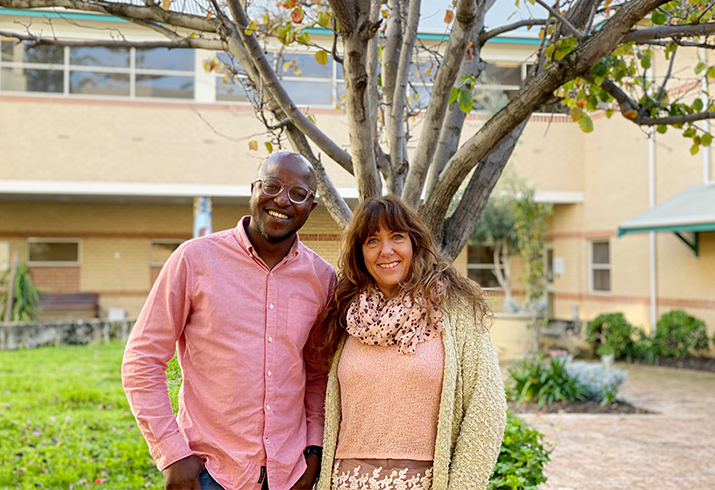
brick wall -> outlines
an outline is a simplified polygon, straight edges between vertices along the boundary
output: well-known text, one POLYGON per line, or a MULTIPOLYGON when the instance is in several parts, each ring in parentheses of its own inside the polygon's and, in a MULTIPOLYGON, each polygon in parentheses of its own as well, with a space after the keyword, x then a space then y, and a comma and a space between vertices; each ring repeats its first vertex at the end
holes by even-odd
POLYGON ((41 267, 37 266, 32 268, 32 276, 33 284, 43 292, 61 293, 70 292, 76 292, 80 290, 80 267, 41 267))

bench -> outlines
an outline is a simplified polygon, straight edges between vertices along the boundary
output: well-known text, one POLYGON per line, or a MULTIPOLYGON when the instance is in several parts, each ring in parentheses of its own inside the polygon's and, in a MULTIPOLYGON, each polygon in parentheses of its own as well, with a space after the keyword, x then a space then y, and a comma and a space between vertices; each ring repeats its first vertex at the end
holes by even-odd
POLYGON ((42 320, 55 320, 76 319, 99 318, 99 294, 95 293, 40 293, 40 300, 38 317, 42 320))

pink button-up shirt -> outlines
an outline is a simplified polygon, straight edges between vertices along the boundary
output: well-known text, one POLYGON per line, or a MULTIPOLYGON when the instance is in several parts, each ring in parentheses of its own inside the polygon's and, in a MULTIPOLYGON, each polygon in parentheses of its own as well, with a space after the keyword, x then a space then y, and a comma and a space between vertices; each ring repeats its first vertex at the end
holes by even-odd
POLYGON ((307 445, 322 445, 326 373, 303 357, 315 319, 328 302, 335 283, 334 268, 296 239, 288 255, 270 271, 255 252, 245 232, 249 217, 244 217, 235 228, 183 243, 165 264, 138 319, 127 345, 122 368, 123 383, 130 405, 159 469, 193 454, 205 459, 208 472, 226 489, 260 489, 261 466, 266 466, 271 490, 287 490, 300 478, 306 467, 302 452, 307 445), (183 384, 179 394, 179 413, 174 417, 167 392, 165 370, 176 349, 183 374, 183 384))

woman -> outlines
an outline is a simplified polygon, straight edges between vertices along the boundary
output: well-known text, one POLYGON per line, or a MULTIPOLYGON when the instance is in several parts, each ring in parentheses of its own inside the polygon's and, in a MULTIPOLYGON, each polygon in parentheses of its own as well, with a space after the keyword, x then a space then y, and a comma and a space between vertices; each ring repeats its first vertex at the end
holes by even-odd
POLYGON ((479 286, 463 277, 436 253, 431 236, 417 214, 395 197, 387 196, 364 201, 358 208, 341 244, 340 269, 335 296, 323 324, 325 339, 322 355, 332 360, 328 383, 323 458, 318 490, 369 489, 452 490, 485 489, 499 453, 505 425, 506 405, 501 375, 488 331, 490 313, 479 286))

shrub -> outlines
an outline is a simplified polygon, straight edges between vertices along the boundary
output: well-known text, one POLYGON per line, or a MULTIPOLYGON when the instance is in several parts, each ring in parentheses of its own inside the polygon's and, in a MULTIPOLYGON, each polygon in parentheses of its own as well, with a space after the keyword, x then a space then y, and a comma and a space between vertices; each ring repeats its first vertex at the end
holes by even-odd
POLYGON ((540 357, 526 358, 520 363, 509 368, 509 377, 507 383, 507 399, 520 403, 524 401, 531 402, 536 402, 539 408, 546 404, 550 404, 556 401, 567 401, 571 402, 585 399, 588 392, 585 386, 577 380, 569 375, 565 367, 568 359, 564 357, 556 357, 548 364, 540 357))
POLYGON ((543 435, 536 430, 531 428, 523 421, 508 412, 505 432, 499 456, 488 486, 488 490, 536 490, 539 484, 544 483, 547 479, 543 471, 544 465, 550 460, 549 455, 550 451, 543 446, 543 435))
POLYGON ((633 339, 634 329, 632 325, 627 321, 622 313, 600 314, 596 319, 589 323, 586 334, 587 341, 591 343, 594 347, 595 352, 598 356, 605 355, 613 355, 618 359, 631 356, 633 352, 633 339))
POLYGON ((13 291, 13 303, 10 315, 10 321, 29 321, 34 320, 37 316, 39 305, 39 294, 38 290, 32 283, 32 273, 30 268, 24 263, 19 263, 14 278, 13 285, 9 284, 12 275, 10 271, 6 271, 0 279, 0 283, 2 286, 0 294, 0 321, 4 318, 7 301, 7 296, 11 287, 13 291))
POLYGON ((627 373, 612 366, 608 363, 571 362, 566 365, 566 369, 569 375, 576 379, 587 388, 589 398, 593 400, 598 401, 606 405, 611 403, 617 395, 618 389, 627 377, 627 373))
POLYGON ((663 315, 657 322, 656 330, 653 336, 653 348, 656 355, 663 357, 672 357, 677 358, 698 356, 708 350, 708 339, 705 325, 703 321, 689 315, 684 310, 673 310, 663 315))

